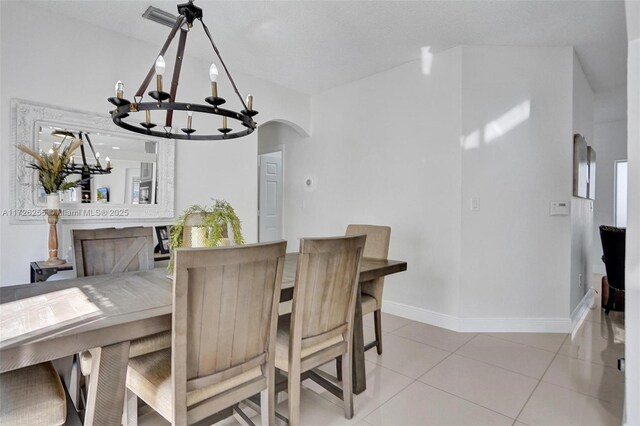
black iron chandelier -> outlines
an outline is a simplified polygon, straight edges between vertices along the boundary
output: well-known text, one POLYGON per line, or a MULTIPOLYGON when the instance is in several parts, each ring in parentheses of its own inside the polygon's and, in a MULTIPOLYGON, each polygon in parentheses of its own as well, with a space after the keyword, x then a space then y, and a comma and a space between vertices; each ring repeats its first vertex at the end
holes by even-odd
POLYGON ((253 132, 257 126, 252 117, 258 113, 253 107, 253 97, 249 94, 245 103, 219 52, 207 27, 202 20, 202 10, 193 4, 193 0, 177 6, 179 15, 156 60, 136 93, 132 102, 124 98, 124 84, 119 80, 116 85, 116 96, 108 99, 117 108, 110 112, 115 124, 127 130, 143 134, 174 139, 199 140, 217 140, 243 137, 253 132), (187 35, 196 19, 200 21, 217 57, 244 109, 238 112, 220 107, 227 101, 218 95, 217 81, 218 73, 216 65, 212 64, 209 71, 211 82, 211 96, 204 99, 209 105, 190 103, 176 102, 176 95, 187 35), (222 117, 218 134, 196 134, 196 129, 192 127, 194 112, 214 115, 222 117), (163 56, 179 30, 180 34, 171 85, 169 93, 163 90, 163 76, 166 65, 163 56), (174 111, 187 111, 187 127, 174 130, 172 123, 174 111), (151 113, 155 110, 166 111, 165 125, 161 127, 151 121, 151 113), (137 124, 125 120, 130 114, 145 111, 145 120, 137 124), (146 93, 155 101, 143 102, 144 93, 147 89, 155 72, 156 76, 156 89, 146 93), (229 119, 242 127, 235 129, 229 126, 229 119), (187 28, 183 28, 185 21, 187 28))
MULTIPOLYGON (((74 174, 78 174, 82 175, 84 179, 91 175, 99 175, 110 174, 113 168, 111 161, 107 156, 105 160, 106 162, 104 168, 100 161, 100 153, 95 151, 90 139, 88 133, 80 131, 77 138, 83 143, 79 145, 82 161, 81 163, 76 163, 73 154, 70 158, 64 169, 66 175, 74 174), (96 163, 91 165, 87 159, 87 154, 85 148, 85 142, 89 147, 96 163)), ((62 142, 56 144, 62 145, 66 139, 73 141, 76 137, 74 133, 65 129, 54 129, 51 133, 52 136, 62 138, 62 142)))
POLYGON ((106 164, 104 168, 100 162, 100 156, 99 152, 96 152, 91 142, 88 134, 83 132, 79 132, 78 137, 83 143, 80 145, 80 149, 82 158, 82 163, 76 163, 72 155, 65 169, 69 174, 92 175, 97 175, 110 174, 113 168, 109 157, 105 158, 106 164), (87 155, 85 149, 85 139, 95 159, 95 164, 89 164, 87 160, 87 155))

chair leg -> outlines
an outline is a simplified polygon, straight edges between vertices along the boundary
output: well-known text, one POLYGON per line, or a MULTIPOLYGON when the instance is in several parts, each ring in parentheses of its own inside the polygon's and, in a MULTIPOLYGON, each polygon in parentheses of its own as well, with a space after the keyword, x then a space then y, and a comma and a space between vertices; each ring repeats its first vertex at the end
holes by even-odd
POLYGON ((261 424, 271 426, 275 425, 275 367, 271 366, 272 367, 267 366, 268 371, 267 376, 267 388, 261 392, 261 424))
POLYGON ((78 354, 73 354, 73 362, 71 375, 69 392, 70 392, 74 406, 78 412, 84 409, 83 403, 82 388, 83 382, 79 364, 79 358, 78 354))
POLYGON ((342 381, 342 360, 341 356, 340 356, 336 358, 336 376, 338 381, 342 381))
POLYGON ((381 309, 374 310, 374 320, 375 332, 376 346, 378 355, 381 355, 383 353, 382 344, 381 318, 381 309))
POLYGON ((352 366, 351 357, 348 351, 342 355, 342 374, 343 380, 342 384, 345 415, 346 419, 351 419, 353 416, 353 399, 352 376, 352 366))
POLYGON ((123 422, 123 426, 137 426, 138 422, 138 399, 136 394, 129 389, 126 390, 124 407, 123 422))
POLYGON ((288 402, 289 424, 291 426, 298 426, 300 423, 300 411, 301 389, 301 377, 300 366, 298 363, 297 368, 293 368, 292 364, 289 365, 288 380, 288 402))

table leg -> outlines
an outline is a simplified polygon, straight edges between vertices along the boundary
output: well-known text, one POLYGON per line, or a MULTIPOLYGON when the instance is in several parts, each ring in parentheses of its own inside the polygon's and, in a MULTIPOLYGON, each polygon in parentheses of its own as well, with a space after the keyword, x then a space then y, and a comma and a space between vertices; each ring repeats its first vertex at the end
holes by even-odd
POLYGON ((126 383, 126 374, 129 355, 129 341, 90 350, 92 357, 92 368, 90 377, 85 418, 85 425, 117 426, 121 425, 126 383))
POLYGON ((361 293, 359 289, 357 295, 353 328, 353 347, 352 360, 353 366, 352 370, 353 392, 356 394, 360 394, 366 390, 366 376, 364 350, 363 325, 362 314, 361 293))

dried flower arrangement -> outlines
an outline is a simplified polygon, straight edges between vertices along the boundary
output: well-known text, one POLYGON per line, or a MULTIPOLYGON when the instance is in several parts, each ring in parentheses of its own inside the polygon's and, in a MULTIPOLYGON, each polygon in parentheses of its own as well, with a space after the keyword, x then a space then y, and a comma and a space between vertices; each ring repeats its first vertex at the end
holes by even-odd
POLYGON ((52 194, 61 191, 65 191, 78 185, 80 180, 73 181, 65 179, 73 172, 67 171, 67 166, 75 150, 82 144, 82 140, 78 139, 73 139, 71 143, 67 145, 61 150, 61 145, 54 145, 47 154, 41 150, 38 152, 22 144, 15 145, 19 150, 31 156, 34 160, 27 167, 34 169, 38 171, 38 178, 46 194, 52 194))

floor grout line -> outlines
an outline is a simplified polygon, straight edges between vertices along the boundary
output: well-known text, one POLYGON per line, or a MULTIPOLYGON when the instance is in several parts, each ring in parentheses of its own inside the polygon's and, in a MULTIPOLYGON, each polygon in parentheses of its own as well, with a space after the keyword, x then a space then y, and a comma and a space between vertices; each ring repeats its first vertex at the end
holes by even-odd
POLYGON ((433 348, 449 352, 455 352, 467 343, 472 339, 478 335, 478 333, 476 333, 466 341, 452 351, 451 349, 445 348, 440 347, 417 340, 410 337, 399 335, 394 332, 390 332, 387 334, 392 334, 393 336, 398 337, 418 343, 433 348))
POLYGON ((540 380, 542 376, 540 378, 533 376, 528 375, 521 372, 515 371, 504 367, 500 365, 492 364, 486 361, 477 359, 470 356, 458 353, 454 353, 455 355, 484 364, 490 366, 498 368, 511 373, 520 375, 524 377, 530 378, 534 380, 540 380))
POLYGON ((435 349, 446 352, 452 353, 456 352, 448 349, 445 349, 438 347, 425 343, 406 337, 397 335, 392 332, 388 333, 391 334, 395 337, 419 344, 425 346, 429 348, 435 349))
POLYGON ((457 398, 475 405, 482 408, 493 412, 502 416, 510 419, 514 421, 518 419, 500 412, 499 412, 494 409, 485 406, 456 394, 446 390, 437 387, 433 385, 422 382, 419 383, 430 387, 440 391, 448 394, 457 398))
POLYGON ((522 413, 525 408, 538 388, 543 378, 556 358, 558 356, 559 352, 557 352, 552 359, 548 366, 547 366, 545 370, 538 381, 538 382, 525 402, 521 408, 517 416, 516 415, 516 420, 518 420, 522 413))
POLYGON ((558 348, 554 351, 547 349, 541 348, 533 345, 512 340, 499 336, 500 333, 478 333, 484 335, 505 341, 518 344, 540 350, 546 351, 552 353, 556 353, 565 342, 566 338, 569 334, 565 333, 516 333, 519 334, 565 334, 565 337, 558 348))
POLYGON ((461 354, 455 353, 450 354, 455 355, 469 360, 484 364, 491 367, 497 368, 501 370, 527 378, 534 380, 541 380, 541 377, 539 378, 525 374, 521 372, 516 371, 494 364, 468 356, 461 354))
POLYGON ((376 411, 378 410, 395 398, 397 397, 404 391, 412 385, 416 383, 418 379, 413 379, 413 381, 406 386, 400 391, 385 401, 369 413, 362 419, 366 421, 367 416, 368 417, 376 411))

